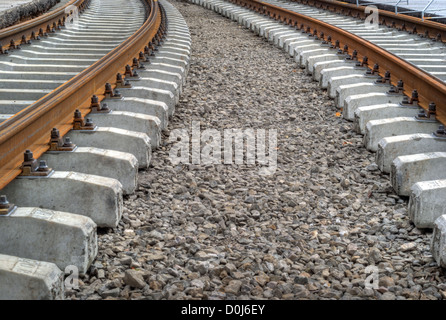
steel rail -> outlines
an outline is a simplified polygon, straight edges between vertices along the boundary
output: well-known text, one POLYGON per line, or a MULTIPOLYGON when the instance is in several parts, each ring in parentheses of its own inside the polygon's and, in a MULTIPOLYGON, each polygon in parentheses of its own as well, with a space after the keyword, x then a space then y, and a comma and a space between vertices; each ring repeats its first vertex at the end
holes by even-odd
MULTIPOLYGON (((393 27, 399 30, 406 31, 412 34, 417 34, 424 37, 433 39, 433 40, 446 42, 446 25, 438 22, 423 20, 419 18, 379 9, 378 11, 379 19, 379 24, 384 26, 393 27)), ((358 18, 365 19, 368 15, 365 10, 367 6, 352 4, 335 0, 290 0, 290 1, 304 4, 331 11, 331 12, 338 13, 358 18)))
POLYGON ((104 90, 106 83, 116 83, 117 72, 124 74, 126 65, 132 65, 133 59, 139 57, 140 52, 144 52, 144 48, 154 39, 160 29, 161 21, 161 12, 157 0, 145 0, 150 11, 147 20, 140 29, 125 41, 91 66, 17 114, 0 124, 0 190, 21 173, 21 164, 23 160, 23 154, 26 149, 30 149, 36 158, 49 149, 50 133, 53 128, 57 128, 62 136, 73 128, 73 116, 76 109, 80 110, 83 117, 91 111, 90 104, 92 95, 97 95, 101 101, 105 97, 104 90))
POLYGON ((48 33, 55 32, 56 29, 65 26, 66 19, 72 11, 71 8, 74 6, 78 8, 79 12, 81 12, 86 8, 90 1, 91 0, 72 0, 60 8, 42 15, 31 20, 15 25, 0 30, 0 53, 11 48, 14 48, 29 41, 35 40, 37 37, 41 37, 48 33))
POLYGON ((340 49, 343 53, 352 55, 354 50, 356 50, 358 57, 368 57, 368 62, 364 65, 373 69, 376 63, 379 67, 378 74, 384 78, 386 71, 390 71, 390 81, 392 85, 397 86, 401 79, 404 83, 404 92, 407 96, 411 97, 414 90, 417 90, 419 100, 418 104, 427 111, 431 102, 436 104, 437 120, 446 125, 446 83, 432 75, 382 48, 349 32, 319 20, 280 7, 256 0, 230 0, 230 2, 243 6, 281 21, 287 24, 301 29, 309 34, 326 40, 331 37, 331 43, 337 43, 333 46, 340 49))

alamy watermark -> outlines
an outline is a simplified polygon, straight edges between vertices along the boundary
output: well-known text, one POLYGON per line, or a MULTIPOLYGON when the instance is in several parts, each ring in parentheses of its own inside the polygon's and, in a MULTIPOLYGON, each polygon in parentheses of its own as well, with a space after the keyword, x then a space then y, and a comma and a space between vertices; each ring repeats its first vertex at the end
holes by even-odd
POLYGON ((68 29, 70 29, 78 26, 79 20, 79 12, 78 7, 73 5, 69 5, 69 6, 65 8, 64 12, 68 15, 66 18, 65 23, 65 27, 68 29))
POLYGON ((365 274, 367 274, 372 273, 365 279, 365 283, 364 284, 366 289, 378 289, 379 287, 379 268, 373 265, 368 265, 365 270, 365 274))
POLYGON ((208 129, 201 131, 200 125, 200 121, 192 121, 191 132, 186 129, 173 129, 169 137, 169 142, 175 142, 169 153, 169 158, 173 165, 182 164, 233 164, 239 165, 244 164, 255 164, 256 162, 262 166, 259 170, 259 175, 270 175, 274 174, 277 168, 277 130, 273 129, 266 130, 264 129, 224 129, 223 134, 219 131, 215 129, 208 129))
POLYGON ((365 13, 368 14, 369 14, 366 18, 364 22, 365 27, 368 29, 373 29, 375 30, 379 28, 379 14, 378 7, 373 5, 372 5, 365 7, 365 13))
POLYGON ((65 289, 71 290, 75 289, 79 289, 79 272, 78 267, 77 267, 73 265, 70 265, 65 268, 65 275, 67 275, 67 276, 64 281, 64 285, 65 289))

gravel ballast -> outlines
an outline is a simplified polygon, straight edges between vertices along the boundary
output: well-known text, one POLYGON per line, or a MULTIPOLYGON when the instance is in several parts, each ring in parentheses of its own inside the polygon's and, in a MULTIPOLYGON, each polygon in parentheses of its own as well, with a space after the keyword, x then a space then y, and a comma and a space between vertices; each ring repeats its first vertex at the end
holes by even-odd
POLYGON ((23 1, 16 5, 10 8, 8 8, 4 5, 0 7, 0 29, 9 27, 19 22, 22 22, 29 19, 44 13, 61 1, 62 0, 34 0, 32 1, 23 1))
POLYGON ((140 172, 138 191, 126 200, 122 221, 116 229, 103 229, 98 237, 99 253, 87 276, 81 279, 79 289, 66 290, 67 299, 214 299, 218 300, 249 299, 379 299, 383 300, 428 299, 437 300, 446 298, 446 278, 443 270, 436 265, 429 250, 431 233, 417 229, 409 222, 406 202, 393 192, 388 176, 381 173, 374 162, 374 155, 362 147, 362 137, 354 132, 352 124, 339 117, 333 101, 296 64, 287 54, 235 23, 209 10, 182 1, 170 1, 184 16, 192 35, 192 58, 186 86, 163 138, 163 145, 153 153, 150 170, 140 172), (177 141, 169 142, 169 134, 176 129, 185 129, 190 135, 193 121, 199 121, 201 130, 214 129, 223 134, 225 129, 277 130, 277 170, 272 175, 259 175, 260 164, 196 164, 172 163, 168 154, 177 141))

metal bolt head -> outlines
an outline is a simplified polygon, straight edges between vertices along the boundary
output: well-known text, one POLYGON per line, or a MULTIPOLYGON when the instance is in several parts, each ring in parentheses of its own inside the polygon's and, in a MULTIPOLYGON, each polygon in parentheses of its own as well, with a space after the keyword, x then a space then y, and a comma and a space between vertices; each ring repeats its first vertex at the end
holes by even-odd
POLYGON ((399 89, 400 88, 403 88, 404 87, 404 83, 403 80, 399 80, 397 85, 399 89))
POLYGON ((102 103, 101 106, 100 110, 101 109, 103 111, 109 111, 110 109, 108 107, 107 103, 102 103))
POLYGON ((86 118, 86 121, 85 126, 93 126, 93 122, 91 118, 86 118))
POLYGON ((429 107, 429 111, 434 112, 436 111, 436 104, 434 102, 430 102, 429 107))
POLYGON ((427 117, 426 111, 425 110, 420 108, 419 110, 418 117, 427 117))
POLYGON ((32 161, 33 159, 33 154, 30 150, 26 150, 24 154, 24 160, 25 162, 32 161))
POLYGON ((73 142, 72 144, 70 137, 65 137, 63 146, 66 148, 73 148, 76 146, 73 142))
POLYGON ((9 203, 7 199, 6 195, 0 195, 0 205, 5 205, 3 206, 9 205, 9 203))
POLYGON ((51 132, 51 137, 52 139, 56 139, 60 137, 60 133, 58 129, 57 128, 53 128, 51 132))
POLYGON ((39 163, 38 171, 48 171, 49 169, 45 160, 40 160, 39 163))
POLYGON ((73 147, 74 145, 71 141, 70 137, 65 137, 64 142, 64 147, 73 147))
POLYGON ((77 119, 81 119, 82 117, 82 115, 79 109, 76 109, 76 110, 74 114, 74 118, 77 119))

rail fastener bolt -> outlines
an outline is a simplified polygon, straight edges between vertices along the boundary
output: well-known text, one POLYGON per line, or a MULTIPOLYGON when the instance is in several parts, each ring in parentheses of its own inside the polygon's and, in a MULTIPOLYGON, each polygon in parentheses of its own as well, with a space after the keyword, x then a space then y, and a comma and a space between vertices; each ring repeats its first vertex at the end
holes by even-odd
POLYGON ((26 150, 24 154, 24 160, 21 166, 22 172, 19 176, 27 176, 36 177, 48 176, 54 171, 46 165, 46 161, 42 160, 39 164, 35 158, 34 160, 33 154, 30 150, 26 150))
POLYGON ((8 202, 6 195, 0 195, 0 216, 7 216, 11 214, 17 207, 13 204, 8 202))

